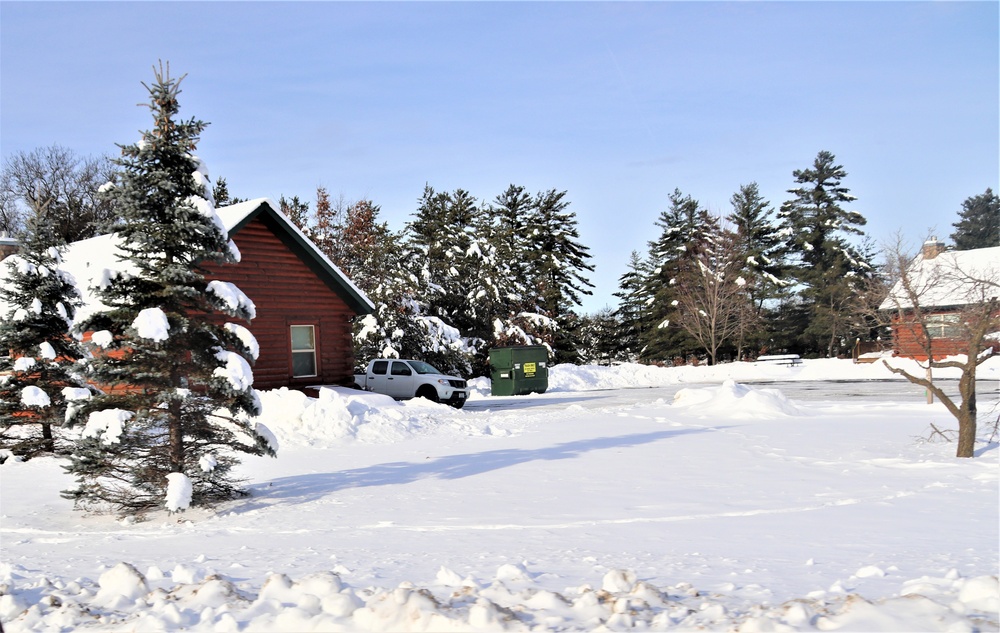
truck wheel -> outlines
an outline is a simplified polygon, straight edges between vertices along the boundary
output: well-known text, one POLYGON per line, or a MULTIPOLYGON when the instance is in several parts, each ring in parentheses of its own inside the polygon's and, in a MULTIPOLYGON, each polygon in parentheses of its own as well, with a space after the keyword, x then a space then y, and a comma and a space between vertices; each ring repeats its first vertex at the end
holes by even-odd
POLYGON ((416 397, 422 397, 436 403, 440 401, 436 390, 433 386, 425 385, 420 387, 416 393, 416 397))

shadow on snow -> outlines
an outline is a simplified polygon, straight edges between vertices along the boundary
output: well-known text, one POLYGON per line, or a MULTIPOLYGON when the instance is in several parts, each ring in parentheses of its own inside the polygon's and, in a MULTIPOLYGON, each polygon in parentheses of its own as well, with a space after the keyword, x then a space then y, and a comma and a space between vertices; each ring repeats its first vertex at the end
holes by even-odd
MULTIPOLYGON (((308 502, 345 489, 408 484, 423 479, 459 479, 539 460, 551 461, 577 458, 585 453, 598 450, 636 446, 688 434, 716 431, 718 427, 710 429, 683 429, 579 440, 558 444, 550 447, 530 449, 503 449, 472 453, 431 457, 419 462, 392 462, 336 472, 305 474, 278 478, 252 487, 252 494, 272 500, 293 500, 298 503, 308 502)), ((252 500, 241 507, 233 508, 238 512, 248 511, 258 507, 252 500)))

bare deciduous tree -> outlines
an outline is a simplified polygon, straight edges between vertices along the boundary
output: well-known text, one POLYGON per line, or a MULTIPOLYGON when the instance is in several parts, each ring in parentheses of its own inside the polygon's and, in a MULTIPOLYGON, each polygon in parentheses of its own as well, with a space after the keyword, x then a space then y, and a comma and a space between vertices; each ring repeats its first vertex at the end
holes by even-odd
POLYGON ((685 264, 675 283, 676 309, 675 324, 689 334, 706 351, 712 365, 716 364, 719 349, 729 340, 748 328, 755 314, 745 289, 746 281, 740 274, 743 264, 738 255, 734 233, 722 230, 709 237, 706 247, 693 254, 685 264))
POLYGON ((114 178, 114 166, 105 158, 80 158, 72 150, 56 145, 27 152, 17 152, 6 160, 0 176, 0 229, 13 234, 23 229, 29 217, 44 212, 50 215, 57 238, 70 242, 100 234, 116 214, 110 201, 99 195, 100 187, 114 178))
POLYGON ((916 352, 912 354, 926 373, 919 376, 890 361, 882 361, 889 370, 926 389, 940 400, 958 422, 957 457, 973 457, 977 425, 976 386, 976 368, 991 356, 994 344, 988 336, 1000 330, 1000 262, 996 248, 959 252, 941 252, 936 242, 926 242, 923 254, 913 258, 898 240, 895 245, 887 248, 887 273, 896 280, 880 309, 883 320, 892 323, 897 352, 904 347, 916 352), (933 380, 933 369, 957 368, 960 372, 958 399, 952 398, 933 380))

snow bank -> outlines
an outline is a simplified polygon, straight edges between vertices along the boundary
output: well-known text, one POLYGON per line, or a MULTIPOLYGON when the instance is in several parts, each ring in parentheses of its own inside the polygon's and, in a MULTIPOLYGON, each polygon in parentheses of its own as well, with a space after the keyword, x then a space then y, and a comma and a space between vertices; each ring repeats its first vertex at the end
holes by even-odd
POLYGON ((789 400, 778 389, 754 389, 728 379, 722 386, 696 389, 692 388, 682 389, 675 394, 673 408, 695 410, 697 416, 703 418, 734 418, 738 419, 757 418, 762 419, 785 416, 795 416, 804 414, 799 407, 789 400))
POLYGON ((399 402, 388 396, 346 388, 321 388, 318 398, 311 398, 300 392, 283 388, 259 393, 263 409, 262 418, 267 420, 267 426, 283 446, 307 446, 319 448, 341 444, 348 440, 369 443, 386 443, 397 442, 413 435, 429 433, 444 427, 469 428, 462 412, 446 405, 431 402, 422 398, 399 402))
POLYGON ((996 576, 925 578, 906 581, 898 595, 871 602, 855 594, 817 594, 775 605, 763 604, 741 607, 722 591, 700 591, 687 582, 660 587, 638 579, 633 570, 615 569, 589 583, 554 592, 535 585, 535 575, 521 565, 503 565, 491 580, 462 579, 444 566, 434 580, 421 587, 407 581, 396 587, 353 587, 334 572, 313 572, 295 580, 284 574, 272 573, 259 585, 188 565, 179 566, 168 577, 154 567, 145 576, 129 563, 119 563, 101 574, 97 583, 84 577, 70 582, 45 578, 26 580, 27 569, 9 565, 0 566, 0 579, 7 590, 0 600, 0 615, 8 632, 59 630, 85 624, 89 630, 305 631, 309 630, 406 631, 653 630, 730 630, 753 631, 846 630, 925 630, 932 621, 936 630, 963 631, 995 629, 1000 592, 996 576))

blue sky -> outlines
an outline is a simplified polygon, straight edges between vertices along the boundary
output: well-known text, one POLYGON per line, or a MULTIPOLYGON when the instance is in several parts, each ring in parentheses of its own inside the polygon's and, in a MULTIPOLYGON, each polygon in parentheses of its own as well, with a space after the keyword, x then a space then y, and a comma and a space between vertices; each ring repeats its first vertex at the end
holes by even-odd
POLYGON ((964 198, 1000 186, 1000 57, 997 2, 593 2, 517 3, 0 2, 0 152, 4 157, 57 143, 84 155, 113 154, 151 126, 144 87, 158 59, 169 60, 174 75, 187 73, 181 96, 182 115, 210 122, 198 151, 215 176, 225 176, 233 194, 245 198, 291 196, 314 200, 317 185, 348 199, 371 198, 393 230, 403 228, 427 183, 438 190, 465 189, 480 200, 491 200, 513 182, 533 191, 565 189, 596 268, 590 279, 598 286, 582 307, 589 312, 616 303, 612 295, 633 249, 642 252, 657 233, 654 223, 675 187, 723 215, 739 185, 755 181, 776 209, 788 196, 793 170, 808 167, 820 149, 835 153, 872 238, 884 242, 897 230, 915 244, 932 232, 947 238, 964 198))

